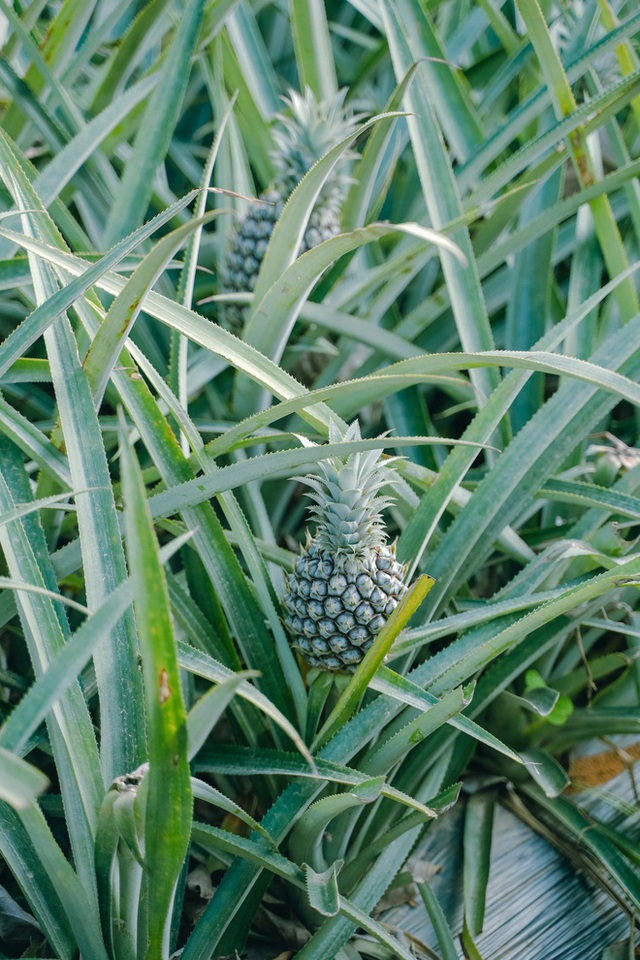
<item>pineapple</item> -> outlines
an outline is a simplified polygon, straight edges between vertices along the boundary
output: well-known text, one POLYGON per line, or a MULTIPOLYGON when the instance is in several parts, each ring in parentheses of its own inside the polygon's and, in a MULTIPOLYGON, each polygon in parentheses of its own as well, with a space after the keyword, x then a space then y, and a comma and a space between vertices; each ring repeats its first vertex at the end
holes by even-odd
MULTIPOLYGON (((334 145, 354 130, 359 118, 343 107, 346 90, 340 91, 334 98, 318 102, 308 87, 303 96, 293 90, 284 100, 287 109, 277 116, 278 125, 274 132, 276 177, 259 199, 265 202, 253 204, 236 229, 221 274, 223 289, 234 292, 252 292, 274 227, 290 194, 311 167, 334 145)), ((298 255, 340 232, 340 214, 347 178, 337 173, 322 189, 310 216, 298 255)), ((224 313, 231 326, 242 323, 244 309, 229 305, 224 313)), ((344 154, 343 163, 350 159, 350 154, 344 154)))
MULTIPOLYGON (((327 670, 353 672, 407 589, 403 582, 405 568, 395 557, 395 545, 388 546, 381 512, 393 499, 380 494, 382 488, 399 480, 390 464, 395 458, 382 460, 380 451, 351 453, 345 460, 334 458, 319 462, 320 476, 307 476, 301 480, 313 490, 306 495, 314 502, 309 512, 316 525, 315 537, 310 536, 289 577, 284 602, 288 615, 285 621, 297 647, 310 664, 327 670)), ((360 429, 356 420, 342 438, 334 425, 330 427, 329 442, 360 440, 360 429)))

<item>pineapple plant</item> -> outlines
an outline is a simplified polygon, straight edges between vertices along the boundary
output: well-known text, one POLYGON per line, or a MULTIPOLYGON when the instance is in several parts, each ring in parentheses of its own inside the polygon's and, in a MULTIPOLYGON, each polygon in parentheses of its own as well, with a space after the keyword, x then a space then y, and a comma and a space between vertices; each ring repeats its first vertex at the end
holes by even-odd
MULTIPOLYGON (((284 603, 288 613, 286 623, 296 647, 310 664, 331 671, 353 672, 407 590, 403 580, 406 568, 396 559, 394 543, 389 546, 381 511, 392 503, 392 498, 381 494, 381 489, 399 480, 390 464, 398 458, 381 459, 381 451, 354 452, 344 459, 330 458, 319 463, 320 476, 308 475, 300 480, 312 489, 307 495, 314 503, 308 512, 317 525, 312 539, 307 532, 307 543, 296 560, 294 571, 289 577, 284 603)), ((343 435, 332 422, 329 433, 330 442, 361 440, 359 424, 356 420, 343 435)))
MULTIPOLYGON (((334 97, 318 101, 310 88, 306 88, 304 95, 292 90, 284 100, 286 109, 276 116, 276 124, 273 134, 276 147, 273 155, 276 171, 273 181, 259 197, 260 203, 254 203, 234 231, 221 273, 222 288, 229 292, 252 292, 255 287, 261 264, 275 225, 290 194, 311 167, 333 146, 353 131, 360 117, 352 113, 344 104, 346 89, 342 90, 334 97)), ((341 208, 348 178, 344 174, 344 165, 351 159, 348 153, 342 157, 342 173, 339 168, 321 190, 308 222, 299 251, 299 255, 339 233, 341 208)), ((225 311, 225 318, 230 326, 239 326, 243 321, 244 309, 230 304, 225 311)))
MULTIPOLYGON (((465 956, 598 960, 636 955, 640 901, 637 800, 633 779, 639 726, 640 558, 638 554, 640 321, 637 294, 638 209, 631 181, 638 163, 637 17, 632 4, 589 1, 489 5, 490 22, 469 3, 291 3, 288 18, 262 3, 119 4, 118 21, 102 17, 106 3, 27 2, 2 6, 0 90, 0 564, 0 955, 130 960, 139 956, 347 958, 465 956), (190 307, 222 291, 219 235, 198 227, 208 197, 190 192, 208 182, 244 190, 219 152, 223 108, 235 91, 240 134, 262 148, 243 124, 284 111, 269 145, 290 130, 294 112, 277 99, 295 76, 319 89, 349 85, 344 101, 390 115, 369 139, 367 161, 358 167, 358 222, 425 223, 452 237, 466 262, 434 257, 422 239, 404 234, 364 247, 376 230, 353 233, 354 252, 325 274, 313 253, 289 276, 292 294, 344 315, 340 328, 309 312, 261 361, 190 307), (379 409, 410 458, 411 491, 393 482, 392 459, 354 453, 357 443, 317 451, 329 463, 309 479, 318 531, 299 560, 282 548, 298 530, 283 476, 295 450, 326 428, 335 410, 358 410, 361 433, 372 438, 379 409), (392 649, 391 669, 373 678, 354 667, 393 601, 381 598, 396 563, 379 518, 386 494, 398 497, 398 530, 418 570, 427 551, 435 589, 392 649), (334 355, 321 377, 325 407, 292 384, 287 372, 321 346, 334 355), (286 601, 294 642, 316 664, 304 678, 288 646, 273 589, 281 567, 295 571, 286 601), (236 375, 255 378, 274 402, 255 391, 236 403, 236 375), (180 277, 172 244, 186 238, 186 217, 192 230, 180 277), (401 884, 412 875, 418 884, 417 906, 385 908, 416 891, 401 884), (483 457, 475 444, 492 444, 500 421, 500 448, 483 457), (616 450, 595 449, 600 430, 616 450)), ((266 241, 296 174, 275 201, 249 204, 266 241)), ((315 218, 341 208, 329 183, 315 218)), ((290 247, 302 244, 303 221, 297 220, 290 247)), ((279 168, 295 164, 290 144, 279 168)), ((334 129, 318 154, 344 134, 334 129)), ((336 170, 343 190, 349 165, 336 170)))

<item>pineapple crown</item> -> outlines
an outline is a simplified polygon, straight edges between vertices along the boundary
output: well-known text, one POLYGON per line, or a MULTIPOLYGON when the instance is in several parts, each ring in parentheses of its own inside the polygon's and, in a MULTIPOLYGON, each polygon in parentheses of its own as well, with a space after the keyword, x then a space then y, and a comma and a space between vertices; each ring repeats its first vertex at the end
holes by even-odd
MULTIPOLYGON (((318 102, 311 88, 307 87, 303 95, 292 89, 288 97, 282 97, 287 109, 276 115, 277 126, 272 133, 277 147, 274 158, 278 171, 278 178, 293 188, 316 162, 333 146, 355 130, 363 115, 355 113, 344 105, 347 89, 342 89, 333 97, 318 102)), ((352 158, 353 154, 348 152, 343 155, 343 163, 352 158)), ((332 177, 334 185, 337 178, 332 177)))
MULTIPOLYGON (((315 544, 337 556, 362 556, 386 543, 387 537, 381 511, 394 502, 392 497, 379 495, 380 490, 387 485, 399 482, 399 478, 390 464, 401 458, 394 457, 381 460, 381 450, 350 453, 344 460, 337 457, 318 462, 320 477, 311 475, 299 479, 313 490, 306 494, 315 504, 309 508, 310 518, 316 522, 315 544)), ((361 440, 359 423, 355 421, 343 435, 332 421, 329 427, 329 442, 361 440)))

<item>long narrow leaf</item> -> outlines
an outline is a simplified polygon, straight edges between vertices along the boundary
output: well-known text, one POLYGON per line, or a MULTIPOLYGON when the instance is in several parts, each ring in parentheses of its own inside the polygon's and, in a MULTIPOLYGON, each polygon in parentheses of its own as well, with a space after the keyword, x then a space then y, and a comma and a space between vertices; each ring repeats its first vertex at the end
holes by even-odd
POLYGON ((168 592, 140 472, 123 430, 121 440, 128 562, 131 570, 135 613, 141 649, 148 731, 149 767, 144 832, 148 935, 147 955, 150 960, 163 954, 175 889, 188 846, 192 811, 192 797, 189 771, 186 714, 181 691, 176 644, 171 623, 168 592))
MULTIPOLYGON (((74 487, 85 492, 76 500, 89 608, 97 607, 126 577, 124 555, 121 545, 109 472, 99 424, 93 406, 87 380, 80 366, 76 341, 67 317, 62 315, 45 335, 60 418, 74 487), (110 544, 109 550, 95 550, 97 544, 110 544)), ((140 708, 142 692, 136 665, 135 632, 131 616, 126 615, 114 630, 111 642, 96 652, 95 663, 102 694, 101 707, 104 730, 109 732, 102 739, 102 760, 106 781, 139 765, 144 742, 144 721, 140 708)), ((3 138, 0 142, 0 155, 5 160, 8 180, 18 205, 23 209, 42 206, 3 138)), ((49 266, 31 254, 31 265, 37 299, 42 302, 58 290, 58 286, 49 266)), ((63 242, 43 212, 37 218, 24 213, 26 232, 34 232, 57 245, 63 242)))
POLYGON ((186 89, 189 76, 190 61, 195 49, 204 9, 204 0, 192 0, 184 10, 172 45, 163 64, 161 77, 150 99, 137 135, 132 153, 106 227, 105 244, 110 246, 137 227, 143 220, 151 195, 156 168, 164 158, 186 89))
POLYGON ((0 763, 2 767, 2 780, 0 784, 0 799, 19 811, 28 808, 47 787, 48 781, 44 774, 3 747, 0 747, 0 763))

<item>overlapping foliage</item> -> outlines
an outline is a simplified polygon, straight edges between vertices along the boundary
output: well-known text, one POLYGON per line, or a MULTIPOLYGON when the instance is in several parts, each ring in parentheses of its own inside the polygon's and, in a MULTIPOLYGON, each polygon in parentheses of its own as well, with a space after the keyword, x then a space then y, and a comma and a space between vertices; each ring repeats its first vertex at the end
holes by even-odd
MULTIPOLYGON (((373 913, 437 814, 464 802, 464 955, 480 956, 494 804, 502 796, 563 845, 629 918, 640 910, 637 839, 581 811, 580 796, 568 792, 568 759, 594 738, 639 737, 638 593, 640 311, 638 305, 640 67, 636 50, 640 18, 632 3, 421 0, 292 0, 288 5, 231 0, 0 2, 2 118, 0 133, 0 588, 0 954, 14 957, 29 947, 62 959, 225 956, 262 936, 269 957, 290 946, 301 960, 414 955, 373 913), (304 500, 294 479, 326 456, 382 446, 403 456, 388 523, 415 585, 352 678, 335 680, 300 663, 283 628, 282 585, 304 535, 304 500), (253 296, 224 294, 219 276, 236 218, 270 182, 275 118, 288 89, 327 98, 342 88, 362 123, 315 164, 293 193, 272 235, 253 296), (317 195, 347 151, 353 152, 341 234, 295 258, 317 195), (365 440, 326 444, 330 422, 343 426, 358 416, 365 440), (224 303, 247 303, 242 332, 224 329, 224 303)), ((428 884, 420 884, 421 898, 445 960, 457 956, 454 936, 428 884)))

